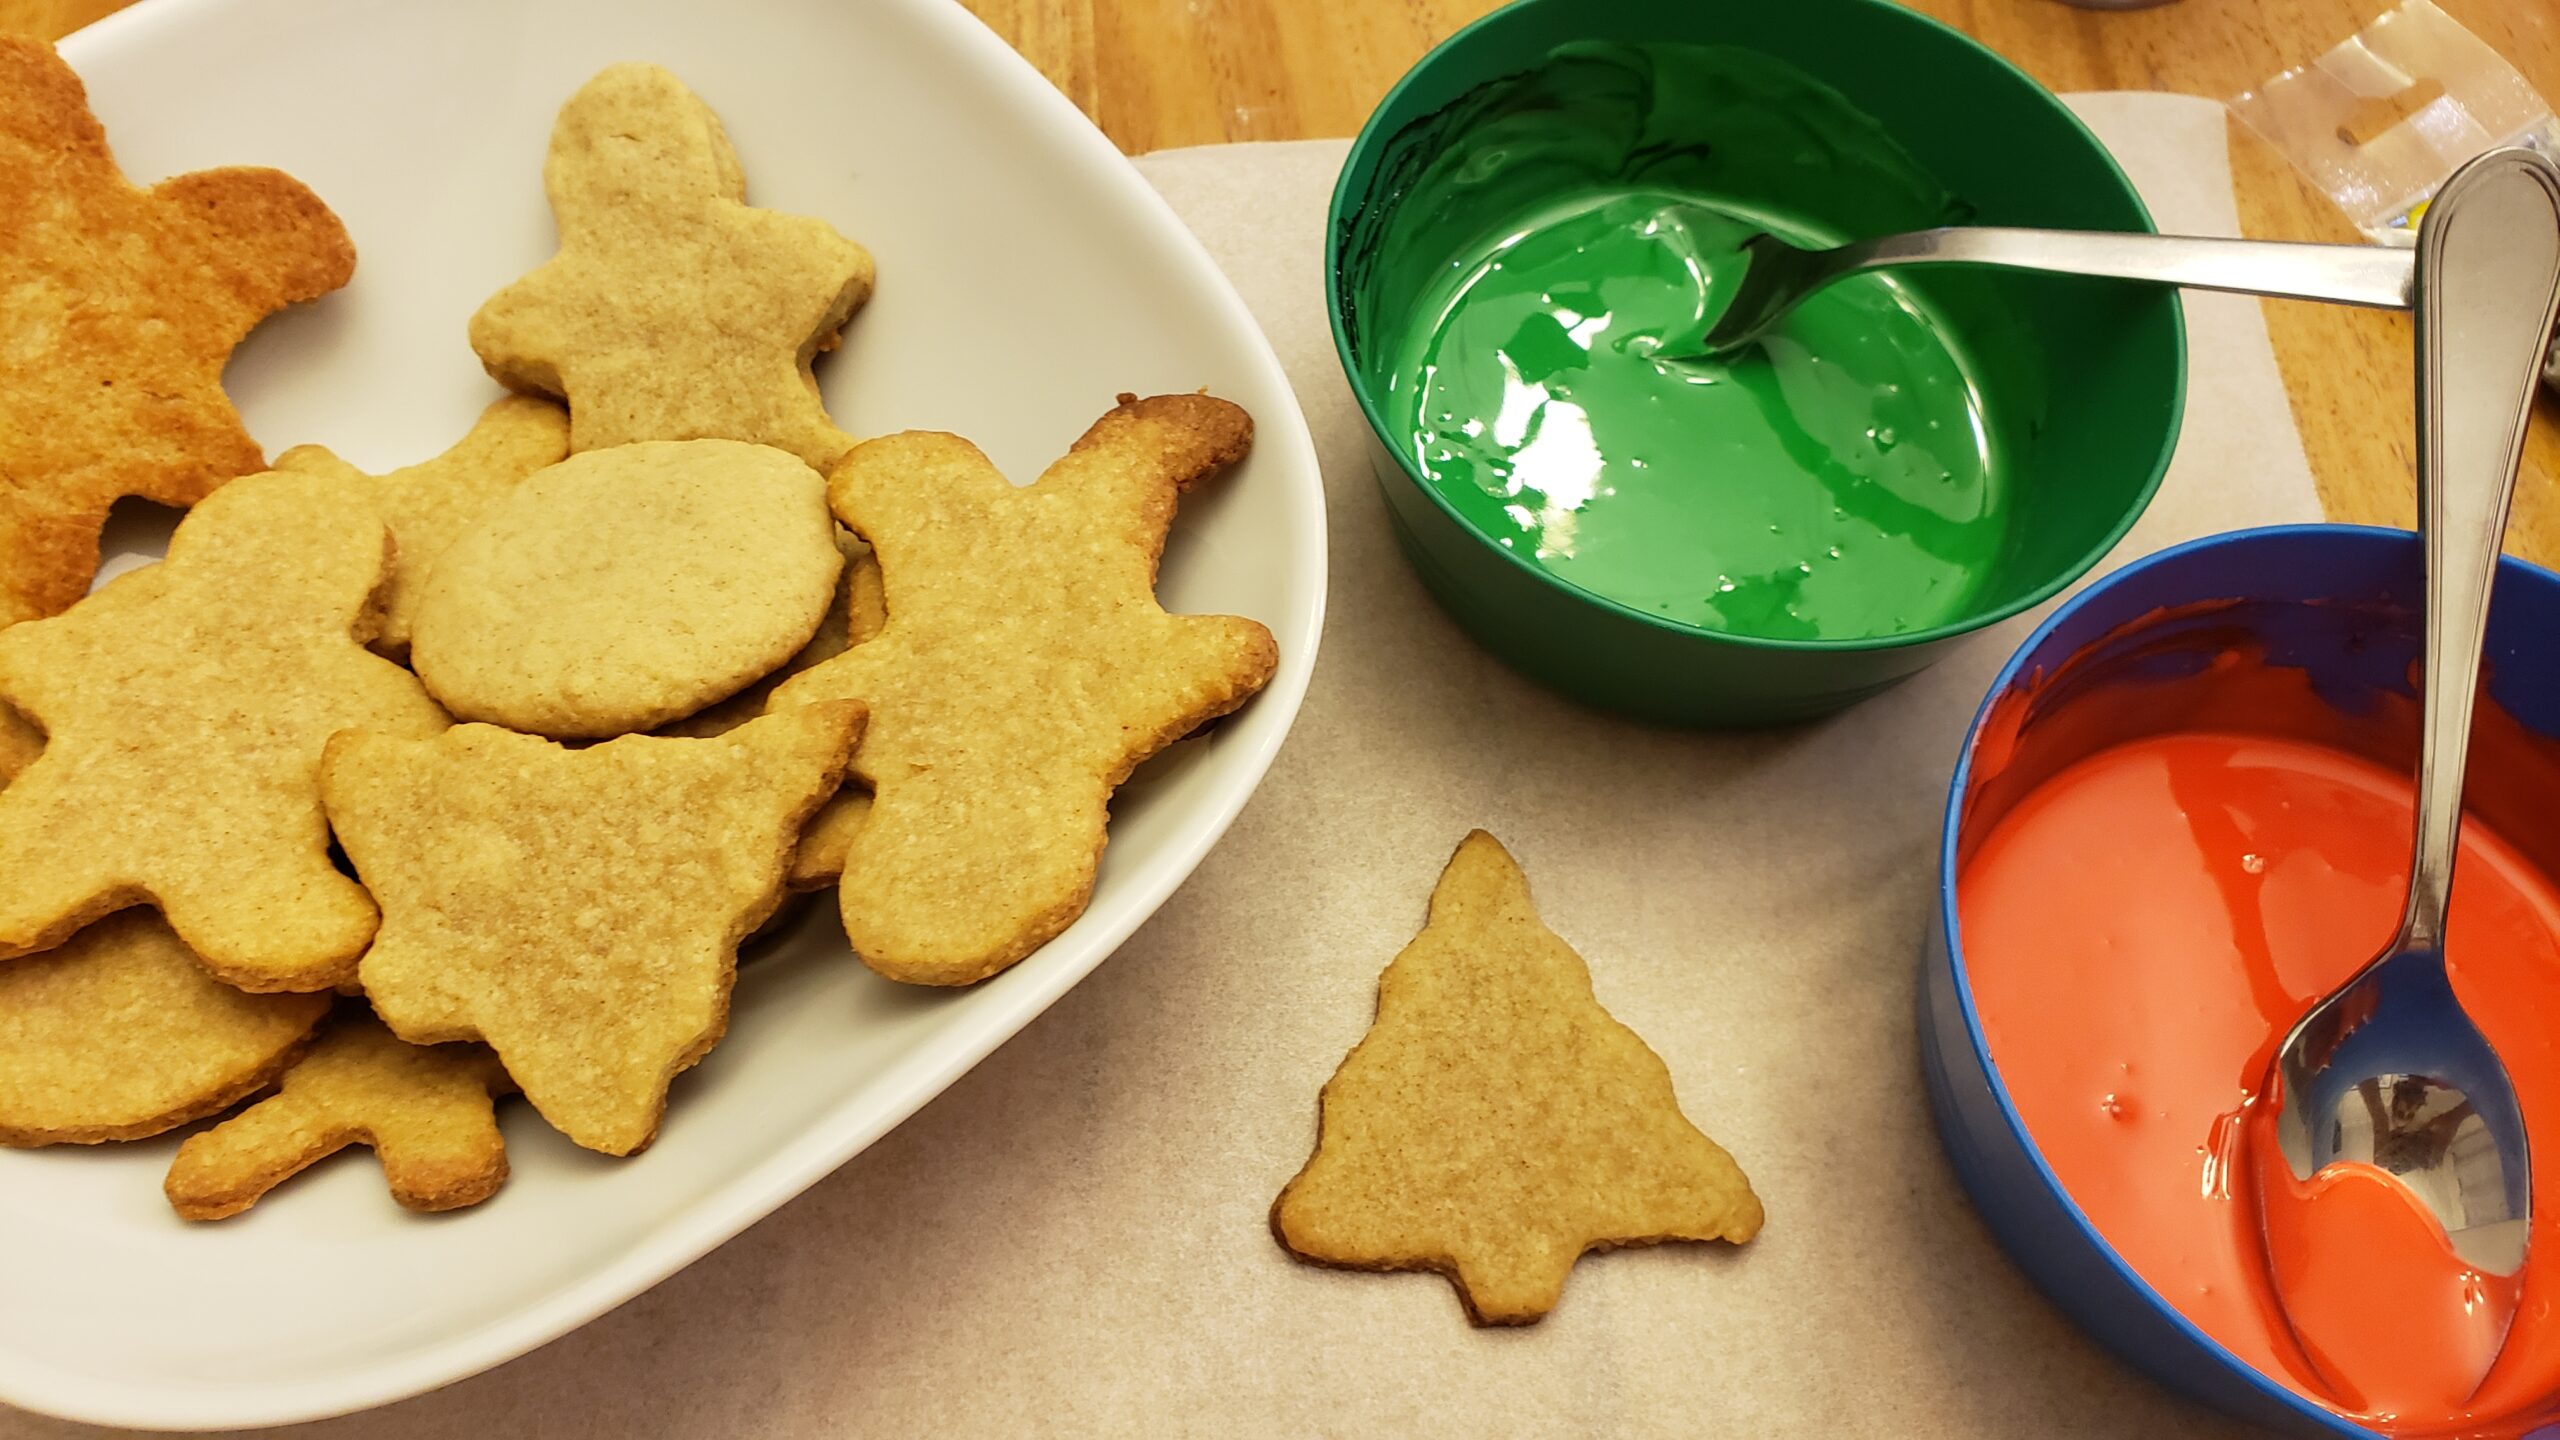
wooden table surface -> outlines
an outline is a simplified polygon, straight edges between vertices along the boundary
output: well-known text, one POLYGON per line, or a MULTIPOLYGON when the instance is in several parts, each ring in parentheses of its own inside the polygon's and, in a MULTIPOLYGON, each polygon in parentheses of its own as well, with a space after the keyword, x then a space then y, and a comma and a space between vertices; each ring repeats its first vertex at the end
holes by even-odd
MULTIPOLYGON (((1018 48, 1128 152, 1227 141, 1349 136, 1393 82, 1427 48, 1498 0, 963 0, 1018 48)), ((2186 0, 2129 14, 2075 10, 2053 0, 1909 0, 1916 7, 1976 36, 2055 89, 2158 89, 2225 98, 2318 55, 2391 7, 2397 0, 2186 0)), ((2267 315, 2299 428, 2329 511, 2336 518, 2407 526, 2414 516, 2411 334, 2406 317, 2298 303, 2267 302, 2267 315)), ((2355 240, 2353 228, 2270 149, 2234 124, 2231 145, 2240 212, 2249 234, 2266 237, 2355 240)), ((2548 0, 2438 0, 2442 7, 2519 67, 2545 96, 2560 96, 2560 5, 2548 0)), ((2560 407, 2546 395, 2531 444, 2509 548, 2548 564, 2560 564, 2560 407)), ((127 0, 0 0, 0 28, 57 36, 118 8, 127 0)), ((1667 0, 1663 3, 1785 3, 1781 0, 1667 0)))

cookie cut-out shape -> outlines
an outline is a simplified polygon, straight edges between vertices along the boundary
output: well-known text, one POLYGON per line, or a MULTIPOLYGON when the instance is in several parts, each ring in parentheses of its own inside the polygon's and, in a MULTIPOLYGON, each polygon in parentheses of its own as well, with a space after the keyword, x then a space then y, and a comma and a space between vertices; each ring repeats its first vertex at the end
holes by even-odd
POLYGON ((350 733, 331 741, 324 777, 330 817, 349 857, 384 909, 383 927, 359 972, 366 993, 393 1032, 414 1043, 486 1040, 542 1117, 579 1145, 613 1155, 633 1154, 655 1137, 672 1079, 707 1053, 724 1032, 738 945, 780 904, 785 858, 803 822, 838 782, 862 722, 861 706, 843 703, 780 711, 710 740, 633 736, 578 750, 491 727, 466 724, 426 742, 350 733))
POLYGON ((356 725, 412 736, 437 732, 449 722, 412 675, 364 648, 380 618, 374 602, 391 545, 383 525, 331 479, 272 472, 232 482, 196 506, 175 529, 165 560, 121 576, 61 616, 0 630, 0 701, 18 706, 47 732, 43 751, 0 795, 0 962, 59 944, 88 923, 133 904, 154 903, 213 975, 247 991, 320 990, 348 981, 376 925, 373 902, 332 864, 317 782, 323 744, 333 732, 356 725))
POLYGON ((1492 836, 1476 830, 1460 846, 1434 888, 1427 925, 1382 974, 1376 1021, 1322 1091, 1318 1148, 1274 1203, 1271 1224, 1282 1245, 1307 1261, 1362 1270, 1432 1270, 1450 1277, 1475 1324, 1532 1324, 1553 1308, 1576 1258, 1587 1251, 1679 1240, 1746 1242, 1761 1228, 1763 1208, 1735 1161, 1682 1114, 1663 1060, 1597 1002, 1584 961, 1538 919, 1520 868, 1492 836))
POLYGON ((88 589, 99 561, 99 534, 115 499, 132 495, 184 507, 264 463, 220 383, 230 353, 267 314, 342 287, 353 274, 354 250, 340 221, 304 185, 273 169, 222 168, 179 175, 146 189, 130 185, 117 166, 76 74, 44 42, 0 35, 0 188, 8 213, 0 228, 0 627, 64 611, 88 589))
POLYGON ((333 1023, 318 1042, 285 1073, 279 1093, 183 1142, 164 1181, 164 1193, 180 1217, 214 1221, 244 1212, 280 1183, 352 1144, 373 1149, 395 1201, 413 1211, 445 1211, 474 1205, 493 1195, 509 1174, 504 1146, 494 1115, 495 1099, 513 1087, 491 1052, 478 1045, 414 1046, 401 1041, 370 1016, 352 1015, 333 1023))
POLYGON ((298 1055, 331 1006, 327 994, 249 995, 211 978, 163 920, 147 911, 130 911, 103 919, 53 950, 0 964, 0 1144, 26 1146, 130 1140, 154 1135, 224 1108, 271 1083, 298 1055))
POLYGON ((882 565, 887 621, 878 637, 785 683, 775 707, 846 696, 864 701, 872 719, 853 769, 875 793, 868 813, 845 839, 840 894, 847 934, 864 962, 894 980, 947 985, 974 983, 1019 960, 1071 923, 1089 900, 1106 834, 1108 797, 1136 765, 1204 722, 1238 708, 1270 679, 1277 649, 1264 625, 1232 616, 1167 615, 1154 598, 1155 573, 1180 492, 1244 457, 1252 423, 1241 407, 1200 394, 1122 399, 1032 486, 1016 488, 967 440, 917 431, 868 442, 847 456, 829 481, 837 516, 872 542, 882 565))
POLYGON ((773 691, 794 676, 875 636, 886 622, 878 564, 867 542, 838 526, 834 540, 844 561, 834 597, 812 638, 782 666, 728 699, 664 726, 654 733, 697 738, 720 735, 767 712, 773 691))
POLYGON ((406 656, 425 574, 435 560, 461 536, 487 505, 526 477, 565 458, 569 450, 567 413, 549 400, 510 395, 487 406, 463 440, 432 459, 378 476, 367 475, 319 445, 297 446, 277 458, 275 468, 330 476, 369 496, 394 537, 395 553, 376 649, 396 659, 406 656))
POLYGON ((572 414, 574 447, 582 452, 647 440, 731 439, 782 447, 822 470, 852 444, 824 413, 811 365, 873 290, 872 256, 821 220, 748 207, 738 160, 714 112, 670 73, 654 65, 626 63, 599 72, 559 112, 543 174, 561 240, 556 256, 491 298, 471 320, 470 340, 491 375, 514 390, 564 397, 572 414))
POLYGON ((656 727, 728 697, 784 664, 810 641, 829 608, 843 564, 821 477, 785 451, 731 441, 645 442, 574 456, 529 478, 491 505, 440 558, 426 580, 412 635, 412 663, 429 690, 459 717, 560 738, 604 738, 656 727))

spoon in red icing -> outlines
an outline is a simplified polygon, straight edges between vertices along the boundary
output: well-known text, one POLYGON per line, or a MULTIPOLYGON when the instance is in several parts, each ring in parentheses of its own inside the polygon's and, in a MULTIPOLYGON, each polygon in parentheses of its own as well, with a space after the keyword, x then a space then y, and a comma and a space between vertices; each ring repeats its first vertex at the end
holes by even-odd
POLYGON ((2424 215, 2417 250, 2418 495, 2425 564, 2421 738, 2412 878, 2399 931, 2383 952, 2301 1018, 2279 1048, 2273 1068, 2274 1138, 2293 1186, 2260 1159, 2259 1198, 2279 1297, 2305 1350, 2343 1397, 2362 1396, 2373 1409, 2426 1366, 2430 1385, 2454 1384, 2466 1400, 2494 1360, 2514 1309, 2514 1277, 2525 1262, 2532 1200, 2525 1124, 2508 1072, 2451 987, 2443 950, 2461 817, 2465 764, 2491 594, 2540 366, 2560 302, 2560 168, 2530 150, 2512 147, 2479 156, 2448 180, 2424 215), (2340 1296, 2339 1284, 2371 1283, 2337 1217, 2388 1218, 2379 1176, 2388 1176, 2440 1226, 2452 1253, 2445 1301, 2478 1342, 2461 1357, 2411 1355, 2392 1323, 2393 1295, 2340 1296), (2359 1208, 2312 1213, 2323 1186, 2359 1208), (2303 1290, 2308 1275, 2327 1288, 2315 1298, 2303 1290))

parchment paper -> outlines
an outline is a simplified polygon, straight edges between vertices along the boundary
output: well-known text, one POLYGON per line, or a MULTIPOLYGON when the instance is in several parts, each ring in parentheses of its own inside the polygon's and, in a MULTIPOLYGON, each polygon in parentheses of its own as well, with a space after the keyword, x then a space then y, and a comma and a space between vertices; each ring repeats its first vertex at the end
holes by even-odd
MULTIPOLYGON (((1967 1206, 1937 1148, 1918 1073, 1911 1009, 1942 793, 1970 710, 2030 621, 2013 622, 1904 688, 1828 722, 1744 739, 1644 729, 1557 700, 1475 649, 1433 605, 1396 554, 1320 310, 1319 243, 1339 142, 1165 152, 1139 162, 1234 276, 1293 375, 1325 460, 1334 576, 1323 656, 1295 733, 1252 805, 1188 885, 1096 975, 916 1118, 782 1212, 615 1314, 512 1365, 418 1400, 294 1433, 333 1437, 765 1437, 977 1435, 2214 1436, 2238 1432, 2155 1388, 2084 1339, 2011 1268, 1967 1206), (1548 1321, 1520 1332, 1470 1330, 1444 1280, 1320 1271, 1288 1260, 1266 1230, 1266 1207, 1312 1146, 1317 1090, 1370 1022, 1377 972, 1419 926, 1430 883, 1473 825, 1493 829, 1523 861, 1546 919, 1588 958, 1601 1000, 1665 1056, 1687 1111, 1746 1166, 1769 1210, 1767 1229, 1749 1247, 1675 1246, 1585 1258, 1548 1321)), ((2192 295, 2193 383, 2177 465, 2121 558, 2216 529, 2318 517, 2315 497, 2255 302, 2192 295)), ((2220 107, 2174 96, 2100 95, 2074 99, 2136 178, 2165 229, 2236 234, 2220 107)), ((0 1437, 60 1437, 94 1431, 0 1412, 0 1437)))

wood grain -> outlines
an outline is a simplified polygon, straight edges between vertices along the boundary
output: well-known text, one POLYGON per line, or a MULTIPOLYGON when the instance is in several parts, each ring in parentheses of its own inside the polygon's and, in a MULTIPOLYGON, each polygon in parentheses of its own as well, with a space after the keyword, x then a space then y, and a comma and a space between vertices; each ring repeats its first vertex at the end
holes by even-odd
MULTIPOLYGON (((1393 81, 1435 41, 1493 7, 1497 0, 964 0, 1130 153, 1181 145, 1353 134, 1393 81)), ((2050 0, 1915 0, 1914 7, 1972 33, 2055 89, 2159 89, 2224 98, 2316 56, 2390 7, 2396 0, 2182 0, 2143 12, 2084 12, 2050 0)), ((2329 512, 2337 518, 2406 526, 2413 519, 2412 366, 2407 318, 2272 301, 2266 311, 2298 426, 2329 512)), ((2234 124, 2231 151, 2243 225, 2252 236, 2353 240, 2353 228, 2270 149, 2234 124)), ((2446 10, 2518 65, 2544 95, 2560 95, 2560 7, 2547 0, 2438 0, 2446 10)), ((2560 563, 2560 407, 2546 399, 2530 449, 2510 548, 2549 564, 2560 563)), ((0 28, 56 36, 120 7, 122 0, 0 0, 0 28)))

